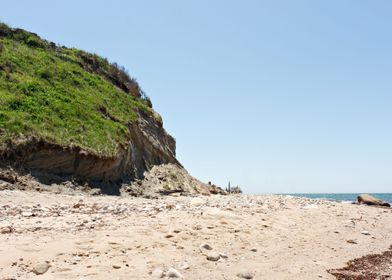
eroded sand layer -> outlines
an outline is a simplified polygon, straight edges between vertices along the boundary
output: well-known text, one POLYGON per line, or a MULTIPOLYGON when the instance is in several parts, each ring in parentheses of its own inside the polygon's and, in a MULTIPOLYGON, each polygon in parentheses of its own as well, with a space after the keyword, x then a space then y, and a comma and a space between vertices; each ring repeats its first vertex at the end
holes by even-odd
POLYGON ((0 192, 0 279, 153 279, 158 277, 181 276, 185 279, 242 279, 238 276, 256 279, 335 279, 325 270, 344 266, 347 261, 367 254, 385 252, 392 243, 392 212, 386 209, 282 196, 247 196, 167 197, 158 200, 124 197, 108 197, 74 196, 57 194, 5 190, 0 192))

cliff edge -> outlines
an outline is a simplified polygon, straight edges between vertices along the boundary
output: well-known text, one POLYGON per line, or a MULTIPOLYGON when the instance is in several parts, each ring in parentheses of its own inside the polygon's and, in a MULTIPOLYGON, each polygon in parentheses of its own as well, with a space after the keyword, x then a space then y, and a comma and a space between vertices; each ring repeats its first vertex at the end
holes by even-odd
MULTIPOLYGON (((95 54, 91 54, 77 49, 60 46, 42 39, 37 35, 24 30, 11 28, 4 24, 0 24, 0 167, 5 175, 9 170, 23 176, 31 176, 40 183, 49 184, 71 181, 100 187, 110 193, 118 193, 121 186, 130 185, 137 180, 143 179, 145 175, 152 167, 170 163, 181 171, 182 167, 175 155, 176 146, 175 139, 165 131, 160 115, 152 109, 152 102, 141 89, 136 80, 130 77, 125 69, 95 54)), ((4 174, 0 179, 11 183, 4 174)))

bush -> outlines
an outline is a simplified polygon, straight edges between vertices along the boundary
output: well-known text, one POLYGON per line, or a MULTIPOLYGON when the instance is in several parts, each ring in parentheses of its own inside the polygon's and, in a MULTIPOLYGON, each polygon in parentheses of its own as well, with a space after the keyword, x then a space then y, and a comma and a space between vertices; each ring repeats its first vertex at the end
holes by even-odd
POLYGON ((9 36, 11 32, 11 28, 6 25, 7 24, 1 23, 0 24, 0 37, 7 37, 9 36))

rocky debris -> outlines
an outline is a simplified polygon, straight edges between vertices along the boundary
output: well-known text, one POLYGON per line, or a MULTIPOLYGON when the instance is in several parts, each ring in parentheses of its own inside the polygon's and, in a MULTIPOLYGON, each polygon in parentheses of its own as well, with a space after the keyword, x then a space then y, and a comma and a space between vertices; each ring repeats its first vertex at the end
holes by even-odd
MULTIPOLYGON (((130 185, 124 185, 121 190, 121 194, 128 194, 133 196, 156 197, 160 195, 193 195, 200 194, 204 195, 217 194, 224 194, 225 192, 217 187, 212 187, 211 185, 205 184, 194 178, 183 168, 181 166, 174 164, 165 164, 163 165, 159 165, 153 166, 151 170, 145 172, 142 180, 137 180, 130 185)), ((194 203, 201 205, 205 202, 200 198, 196 198, 194 203)))
POLYGON ((180 272, 179 272, 175 269, 171 267, 165 274, 167 277, 172 278, 182 278, 182 276, 180 272))
POLYGON ((375 197, 367 194, 362 194, 357 197, 357 199, 359 204, 361 204, 377 206, 391 207, 391 205, 389 203, 375 197))
POLYGON ((237 272, 237 277, 244 279, 253 279, 254 277, 254 273, 250 271, 246 270, 244 270, 240 271, 238 274, 237 272))
POLYGON ((40 275, 45 273, 49 270, 50 266, 50 264, 46 262, 45 262, 37 264, 33 267, 32 272, 37 275, 40 275))

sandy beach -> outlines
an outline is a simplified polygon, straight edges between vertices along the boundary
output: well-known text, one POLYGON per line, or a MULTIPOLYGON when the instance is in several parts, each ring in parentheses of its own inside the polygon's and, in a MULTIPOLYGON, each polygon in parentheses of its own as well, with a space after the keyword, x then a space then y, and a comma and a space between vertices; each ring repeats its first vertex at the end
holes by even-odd
POLYGON ((171 278, 196 279, 273 279, 336 279, 326 270, 344 267, 347 261, 369 254, 382 253, 392 245, 392 219, 391 210, 387 209, 286 196, 258 196, 248 195, 181 197, 166 196, 158 199, 106 196, 70 195, 12 190, 0 191, 0 279, 146 279, 171 278))

